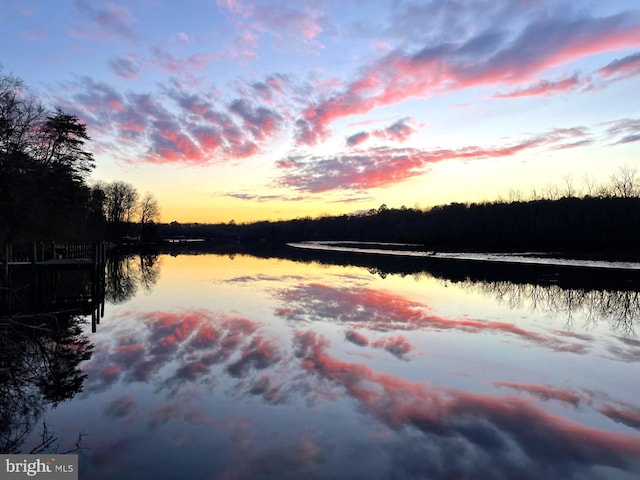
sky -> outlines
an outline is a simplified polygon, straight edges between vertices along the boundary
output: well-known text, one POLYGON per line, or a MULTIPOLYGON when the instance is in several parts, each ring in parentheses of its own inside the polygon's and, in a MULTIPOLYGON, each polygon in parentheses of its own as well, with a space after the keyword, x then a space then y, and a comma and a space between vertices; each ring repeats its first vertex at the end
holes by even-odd
POLYGON ((243 222, 362 212, 379 206, 421 208, 452 202, 475 202, 538 194, 571 184, 578 189, 592 182, 604 184, 621 168, 640 169, 640 4, 635 0, 389 0, 294 1, 202 0, 175 1, 165 0, 106 1, 96 0, 4 0, 0 5, 0 74, 18 76, 48 107, 58 106, 86 122, 97 166, 90 181, 129 181, 141 193, 152 192, 161 204, 163 222, 243 222))

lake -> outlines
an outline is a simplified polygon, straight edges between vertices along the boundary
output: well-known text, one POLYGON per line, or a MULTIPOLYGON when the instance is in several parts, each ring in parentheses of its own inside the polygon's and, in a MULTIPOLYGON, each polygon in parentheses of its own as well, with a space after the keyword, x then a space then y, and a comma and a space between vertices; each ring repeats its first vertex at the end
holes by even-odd
POLYGON ((72 394, 42 393, 42 385, 26 376, 14 408, 32 412, 22 431, 3 433, 26 453, 41 443, 43 420, 58 452, 74 449, 79 436, 80 478, 91 479, 395 478, 456 479, 636 479, 640 474, 640 341, 636 334, 640 303, 638 288, 598 284, 600 273, 583 271, 566 281, 554 273, 525 275, 513 269, 485 276, 477 264, 469 274, 460 263, 450 275, 445 268, 407 270, 275 258, 200 253, 125 257, 111 265, 107 272, 105 313, 93 332, 87 318, 60 341, 71 367, 51 374, 57 389, 68 389, 72 394), (593 277, 586 286, 579 281, 593 277))

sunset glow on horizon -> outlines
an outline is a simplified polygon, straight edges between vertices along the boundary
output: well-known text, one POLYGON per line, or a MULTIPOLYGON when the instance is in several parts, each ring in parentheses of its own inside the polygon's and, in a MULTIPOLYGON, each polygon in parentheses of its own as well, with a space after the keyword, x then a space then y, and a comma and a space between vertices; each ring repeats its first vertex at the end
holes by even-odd
POLYGON ((49 107, 59 106, 87 124, 97 165, 91 181, 121 180, 133 184, 140 193, 153 192, 162 208, 162 222, 241 222, 351 213, 380 207, 426 207, 442 203, 495 200, 517 190, 525 197, 571 182, 578 191, 590 182, 605 183, 622 166, 640 171, 640 7, 635 0, 593 1, 507 0, 288 2, 237 0, 166 1, 8 0, 0 7, 1 75, 15 75, 49 107))

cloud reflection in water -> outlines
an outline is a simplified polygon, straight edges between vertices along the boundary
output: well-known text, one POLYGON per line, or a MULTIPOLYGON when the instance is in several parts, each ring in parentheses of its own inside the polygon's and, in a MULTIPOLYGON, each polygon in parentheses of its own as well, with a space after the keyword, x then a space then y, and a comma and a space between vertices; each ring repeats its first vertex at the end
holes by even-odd
MULTIPOLYGON (((368 475, 372 478, 524 478, 629 478, 640 473, 639 407, 616 399, 614 394, 581 388, 586 376, 569 379, 556 372, 519 379, 511 373, 526 371, 519 359, 514 369, 491 366, 484 357, 478 359, 485 375, 470 375, 460 381, 442 374, 465 366, 439 364, 438 351, 426 351, 423 332, 445 334, 481 339, 501 349, 504 341, 513 341, 509 348, 526 346, 530 359, 542 352, 545 357, 585 365, 596 356, 623 369, 636 360, 640 345, 635 339, 541 327, 530 322, 508 322, 498 315, 486 319, 449 316, 397 289, 389 279, 372 281, 367 275, 348 276, 314 271, 312 275, 248 274, 207 284, 207 288, 246 295, 247 288, 258 290, 265 315, 258 322, 255 310, 202 308, 203 302, 181 311, 124 311, 103 324, 103 332, 113 325, 111 334, 99 337, 92 360, 86 364, 85 397, 114 392, 102 411, 108 421, 137 428, 138 439, 153 443, 168 438, 182 455, 195 455, 205 443, 211 453, 210 473, 213 478, 331 478, 368 475), (136 397, 133 389, 152 390, 150 397, 136 397)), ((117 437, 103 445, 108 454, 117 445, 130 445, 117 437)), ((536 366, 527 372, 537 374, 543 367, 536 366)), ((100 450, 95 461, 106 458, 100 450)), ((224 298, 216 290, 213 299, 224 298)))

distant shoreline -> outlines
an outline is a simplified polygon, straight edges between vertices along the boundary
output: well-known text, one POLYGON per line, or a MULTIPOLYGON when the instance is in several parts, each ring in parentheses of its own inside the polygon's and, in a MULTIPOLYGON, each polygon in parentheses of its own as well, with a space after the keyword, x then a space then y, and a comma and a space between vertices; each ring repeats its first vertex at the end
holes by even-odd
POLYGON ((404 249, 400 250, 395 250, 383 248, 359 248, 355 246, 343 246, 344 244, 353 245, 361 244, 369 247, 376 245, 380 247, 389 246, 405 247, 416 246, 415 244, 378 244, 374 242, 359 242, 329 241, 311 242, 291 242, 286 244, 291 247, 304 249, 379 255, 414 257, 482 262, 495 262, 519 264, 531 264, 570 267, 618 269, 629 270, 640 270, 640 262, 625 261, 614 259, 605 260, 601 259, 575 258, 557 253, 539 252, 505 252, 501 253, 489 252, 471 252, 457 251, 443 252, 404 249))

